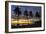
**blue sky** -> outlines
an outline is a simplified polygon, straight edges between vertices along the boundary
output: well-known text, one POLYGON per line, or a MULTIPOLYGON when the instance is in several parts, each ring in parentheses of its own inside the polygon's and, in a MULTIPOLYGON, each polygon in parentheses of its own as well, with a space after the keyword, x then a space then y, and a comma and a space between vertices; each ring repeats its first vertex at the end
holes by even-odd
MULTIPOLYGON (((28 11, 32 11, 33 15, 34 14, 38 11, 39 13, 41 11, 41 7, 39 6, 19 6, 20 10, 22 13, 26 10, 28 11)), ((14 12, 13 10, 16 8, 16 5, 12 5, 11 7, 11 11, 14 12)))

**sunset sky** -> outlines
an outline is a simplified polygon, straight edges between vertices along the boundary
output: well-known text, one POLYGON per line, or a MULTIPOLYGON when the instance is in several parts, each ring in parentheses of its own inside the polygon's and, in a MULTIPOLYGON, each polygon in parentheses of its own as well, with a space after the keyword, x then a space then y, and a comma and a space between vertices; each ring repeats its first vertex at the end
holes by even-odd
MULTIPOLYGON (((24 13, 25 10, 30 11, 32 11, 33 15, 34 14, 38 11, 39 13, 41 11, 41 7, 39 6, 19 6, 21 12, 24 13)), ((14 9, 18 6, 14 5, 11 5, 11 11, 13 15, 14 13, 14 9)))

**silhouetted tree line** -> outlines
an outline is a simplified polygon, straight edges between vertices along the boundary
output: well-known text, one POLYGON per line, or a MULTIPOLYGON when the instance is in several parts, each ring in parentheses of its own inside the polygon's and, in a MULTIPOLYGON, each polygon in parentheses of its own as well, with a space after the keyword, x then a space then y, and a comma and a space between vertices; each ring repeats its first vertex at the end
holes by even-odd
MULTIPOLYGON (((20 14, 21 16, 21 12, 19 7, 18 6, 14 9, 14 13, 17 14, 18 18, 20 14)), ((32 11, 29 11, 29 15, 27 10, 24 11, 24 12, 24 16, 28 16, 33 17, 33 15, 32 11)), ((40 13, 37 11, 35 15, 35 17, 41 17, 40 13)))

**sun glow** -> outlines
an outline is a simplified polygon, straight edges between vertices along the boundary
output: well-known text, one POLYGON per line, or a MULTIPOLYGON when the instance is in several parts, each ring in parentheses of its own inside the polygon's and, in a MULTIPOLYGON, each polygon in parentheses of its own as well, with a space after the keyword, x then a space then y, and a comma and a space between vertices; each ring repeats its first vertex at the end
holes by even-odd
POLYGON ((22 19, 16 20, 12 19, 12 24, 32 24, 32 19, 22 19))

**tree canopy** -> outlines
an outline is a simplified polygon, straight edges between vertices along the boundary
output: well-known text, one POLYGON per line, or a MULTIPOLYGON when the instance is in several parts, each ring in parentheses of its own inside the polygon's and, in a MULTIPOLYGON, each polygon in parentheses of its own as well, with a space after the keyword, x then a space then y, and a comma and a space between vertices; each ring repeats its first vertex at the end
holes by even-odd
POLYGON ((18 15, 18 17, 21 13, 20 8, 18 6, 14 9, 14 13, 18 15))

